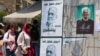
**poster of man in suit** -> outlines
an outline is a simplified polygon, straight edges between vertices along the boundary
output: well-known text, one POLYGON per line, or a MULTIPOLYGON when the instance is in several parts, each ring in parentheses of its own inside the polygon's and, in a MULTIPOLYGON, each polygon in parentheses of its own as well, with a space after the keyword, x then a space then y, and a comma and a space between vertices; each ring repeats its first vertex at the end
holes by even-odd
POLYGON ((93 34, 94 32, 94 5, 80 5, 82 6, 77 6, 76 16, 77 22, 76 34, 93 34))

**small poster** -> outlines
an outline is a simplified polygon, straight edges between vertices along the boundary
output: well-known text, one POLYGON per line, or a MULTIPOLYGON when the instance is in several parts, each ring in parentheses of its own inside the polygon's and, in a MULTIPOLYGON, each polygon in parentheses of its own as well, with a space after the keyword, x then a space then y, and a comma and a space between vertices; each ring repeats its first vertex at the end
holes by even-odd
POLYGON ((62 38, 41 38, 40 47, 40 56, 61 56, 61 53, 62 49, 61 51, 62 42, 62 38))
POLYGON ((77 41, 80 41, 86 38, 87 37, 67 37, 63 39, 63 44, 69 43, 77 41))
POLYGON ((85 50, 86 44, 86 40, 85 42, 86 38, 82 37, 78 38, 74 38, 73 36, 73 38, 69 37, 65 38, 63 40, 63 46, 67 48, 62 51, 65 51, 66 49, 65 55, 70 56, 85 56, 83 54, 85 50))
POLYGON ((79 5, 81 6, 77 6, 76 16, 77 22, 76 34, 93 34, 94 32, 94 5, 79 5))
POLYGON ((42 1, 42 13, 41 26, 41 36, 62 36, 62 24, 63 10, 63 0, 56 0, 52 1, 46 0, 44 1, 42 1))
POLYGON ((95 15, 95 31, 99 32, 100 30, 100 10, 96 10, 95 15))

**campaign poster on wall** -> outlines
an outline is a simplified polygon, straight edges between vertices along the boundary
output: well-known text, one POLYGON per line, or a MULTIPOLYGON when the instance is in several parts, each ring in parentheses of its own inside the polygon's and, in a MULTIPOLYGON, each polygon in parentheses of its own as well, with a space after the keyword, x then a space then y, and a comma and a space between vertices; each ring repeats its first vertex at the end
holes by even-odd
POLYGON ((61 56, 61 53, 62 49, 61 51, 62 42, 62 38, 41 38, 40 47, 40 56, 61 56))
POLYGON ((86 46, 86 38, 82 37, 78 38, 74 38, 73 36, 73 38, 69 37, 65 38, 63 40, 63 46, 67 48, 62 51, 66 51, 65 54, 65 55, 70 56, 85 56, 83 54, 85 50, 86 46))
POLYGON ((100 10, 96 10, 95 13, 95 31, 99 32, 100 30, 100 10))
POLYGON ((76 34, 93 34, 94 32, 94 5, 79 5, 81 6, 77 6, 76 17, 77 21, 76 34))
POLYGON ((66 37, 64 38, 63 39, 63 44, 69 43, 77 41, 80 41, 87 38, 85 37, 66 37))
POLYGON ((46 1, 42 1, 42 13, 41 26, 41 36, 62 36, 62 21, 63 17, 62 19, 63 15, 63 0, 56 0, 52 1, 46 0, 48 1, 44 0, 46 1))

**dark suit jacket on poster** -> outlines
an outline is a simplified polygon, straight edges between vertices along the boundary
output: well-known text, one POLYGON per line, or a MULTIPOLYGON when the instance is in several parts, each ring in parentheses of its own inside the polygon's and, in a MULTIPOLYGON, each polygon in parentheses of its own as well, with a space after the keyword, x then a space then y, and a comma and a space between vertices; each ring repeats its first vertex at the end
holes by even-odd
POLYGON ((77 26, 76 33, 79 34, 93 34, 94 32, 93 33, 94 29, 94 21, 90 19, 88 21, 80 20, 77 21, 77 26))

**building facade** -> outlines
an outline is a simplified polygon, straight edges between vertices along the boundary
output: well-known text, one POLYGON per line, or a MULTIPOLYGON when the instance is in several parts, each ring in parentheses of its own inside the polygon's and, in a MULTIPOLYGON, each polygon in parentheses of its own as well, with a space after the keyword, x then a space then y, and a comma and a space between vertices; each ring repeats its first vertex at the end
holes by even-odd
MULTIPOLYGON (((0 0, 0 5, 1 5, 4 6, 7 11, 9 11, 14 12, 22 9, 31 5, 38 0, 0 0)), ((1 6, 0 7, 1 9, 1 6)), ((3 7, 3 9, 4 9, 4 8, 3 7)))

